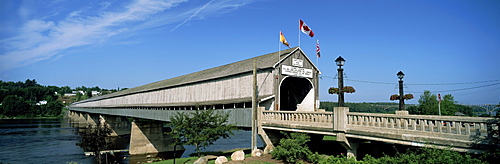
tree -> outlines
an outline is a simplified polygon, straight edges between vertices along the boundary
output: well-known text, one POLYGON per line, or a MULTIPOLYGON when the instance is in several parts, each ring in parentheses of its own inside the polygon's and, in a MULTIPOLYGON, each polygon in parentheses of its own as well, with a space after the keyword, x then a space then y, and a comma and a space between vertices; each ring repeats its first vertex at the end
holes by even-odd
MULTIPOLYGON (((437 96, 429 91, 426 90, 422 95, 420 95, 418 111, 420 114, 429 115, 438 115, 439 113, 437 96)), ((454 116, 456 112, 458 112, 458 107, 454 98, 451 94, 447 94, 443 96, 443 100, 441 102, 441 115, 450 116, 454 116)), ((466 111, 467 115, 470 113, 466 111)))
POLYGON ((409 111, 409 114, 420 114, 419 108, 416 106, 411 106, 407 108, 407 111, 409 111))
POLYGON ((457 111, 462 113, 466 115, 467 116, 472 116, 474 115, 473 110, 473 108, 468 106, 456 104, 457 111))
POLYGON ((317 163, 319 159, 319 155, 317 153, 315 154, 309 149, 306 143, 310 141, 310 137, 304 133, 292 133, 289 135, 283 132, 281 132, 286 138, 281 139, 278 146, 271 152, 271 155, 277 159, 285 161, 287 163, 301 163, 302 160, 310 162, 317 163))
POLYGON ((454 102, 454 98, 451 94, 447 94, 443 96, 443 99, 441 103, 441 111, 442 115, 450 116, 454 116, 457 111, 456 102, 455 100, 454 102))
POLYGON ((176 141, 172 144, 173 146, 180 145, 193 145, 196 147, 195 150, 199 157, 202 149, 213 144, 217 140, 221 138, 228 138, 233 134, 232 130, 236 130, 235 126, 230 124, 226 124, 229 117, 229 112, 215 112, 215 110, 197 110, 191 113, 179 112, 174 115, 170 118, 171 122, 169 125, 172 126, 172 131, 167 133, 173 137, 176 141))
POLYGON ((75 98, 76 96, 76 100, 74 101, 77 101, 84 100, 83 95, 79 92, 77 92, 75 98))
POLYGON ((57 115, 61 114, 62 109, 64 106, 61 102, 57 101, 51 101, 46 104, 46 106, 47 110, 45 114, 49 116, 59 116, 57 115))
POLYGON ((418 100, 419 104, 419 111, 422 113, 420 114, 429 115, 438 115, 438 105, 437 96, 429 91, 427 90, 426 89, 422 95, 420 95, 420 99, 418 100))
POLYGON ((85 96, 88 98, 91 98, 92 96, 92 91, 90 89, 85 92, 85 96))
POLYGON ((14 117, 18 116, 23 115, 30 109, 29 106, 29 104, 25 102, 23 98, 16 95, 10 95, 5 97, 2 104, 3 110, 3 114, 6 116, 10 117, 14 117))
POLYGON ((97 123, 97 125, 88 125, 84 132, 81 134, 82 136, 81 140, 75 145, 82 147, 84 151, 88 151, 93 152, 97 159, 98 159, 99 163, 101 163, 100 151, 104 150, 110 145, 111 141, 107 138, 112 132, 112 130, 108 124, 104 122, 104 121, 101 117, 100 119, 97 123))

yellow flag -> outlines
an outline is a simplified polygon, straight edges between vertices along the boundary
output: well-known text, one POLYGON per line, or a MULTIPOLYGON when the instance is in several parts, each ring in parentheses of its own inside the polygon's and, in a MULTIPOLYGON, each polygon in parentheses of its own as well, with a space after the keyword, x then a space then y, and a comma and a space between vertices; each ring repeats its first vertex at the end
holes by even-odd
POLYGON ((289 44, 286 40, 284 36, 280 30, 280 42, 284 44, 285 45, 290 48, 289 44))

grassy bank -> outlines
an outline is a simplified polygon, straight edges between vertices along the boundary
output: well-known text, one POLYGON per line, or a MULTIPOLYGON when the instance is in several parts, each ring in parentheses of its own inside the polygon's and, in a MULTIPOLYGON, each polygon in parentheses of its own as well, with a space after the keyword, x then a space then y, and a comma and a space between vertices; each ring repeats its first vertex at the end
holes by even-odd
MULTIPOLYGON (((232 150, 223 152, 202 152, 202 154, 203 156, 208 155, 223 156, 227 157, 229 161, 231 161, 230 157, 233 152, 240 150, 244 150, 246 155, 245 156, 245 157, 249 157, 251 156, 250 149, 234 149, 236 150, 232 150)), ((186 158, 181 158, 175 159, 175 163, 183 163, 190 164, 194 162, 199 158, 197 157, 188 157, 186 158)), ((155 162, 152 163, 156 164, 174 164, 174 159, 168 159, 170 160, 166 160, 155 162)), ((329 136, 325 135, 323 139, 323 141, 336 141, 336 136, 329 136)), ((208 161, 208 164, 214 164, 215 160, 216 159, 208 161)), ((269 162, 261 161, 257 161, 259 163, 267 163, 269 162)), ((256 161, 252 161, 254 162, 249 162, 251 163, 255 163, 256 161)), ((262 149, 264 148, 259 148, 262 149)))
MULTIPOLYGON (((224 151, 215 151, 201 152, 202 156, 206 156, 210 155, 217 156, 225 156, 230 162, 232 153, 237 152, 235 151, 243 150, 245 153, 245 157, 247 157, 251 156, 251 150, 249 149, 232 149, 234 150, 224 151)), ((179 158, 175 159, 175 163, 183 163, 190 164, 196 161, 199 157, 189 157, 185 158, 179 158)), ((156 162, 152 162, 155 164, 174 164, 174 159, 169 159, 167 160, 160 161, 156 162)), ((208 164, 214 164, 215 160, 215 159, 208 161, 208 164)), ((193 153, 189 156, 197 155, 193 153)))

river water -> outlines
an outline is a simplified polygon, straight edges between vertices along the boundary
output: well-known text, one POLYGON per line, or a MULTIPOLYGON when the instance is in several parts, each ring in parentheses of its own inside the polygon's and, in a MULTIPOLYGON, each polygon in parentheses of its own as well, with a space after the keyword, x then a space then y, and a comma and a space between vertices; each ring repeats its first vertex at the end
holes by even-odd
MULTIPOLYGON (((97 163, 93 156, 85 156, 83 150, 75 144, 82 138, 78 134, 78 128, 72 127, 69 119, 27 119, 5 120, 0 120, 0 162, 5 163, 17 164, 20 163, 24 164, 29 163, 69 163, 73 162, 87 164, 97 163)), ((220 139, 215 144, 208 147, 205 151, 223 151, 238 148, 250 148, 250 131, 239 130, 234 133, 236 134, 229 139, 220 139)), ((195 151, 193 146, 185 146, 186 150, 181 157, 187 157, 195 151)), ((118 163, 128 163, 127 159, 128 155, 124 154, 125 159, 118 163)), ((262 141, 259 140, 258 146, 263 146, 262 141)))

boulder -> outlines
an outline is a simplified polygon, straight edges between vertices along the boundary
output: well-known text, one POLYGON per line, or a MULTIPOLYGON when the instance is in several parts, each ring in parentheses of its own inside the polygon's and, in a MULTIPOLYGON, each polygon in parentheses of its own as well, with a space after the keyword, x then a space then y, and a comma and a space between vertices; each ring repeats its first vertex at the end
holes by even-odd
POLYGON ((208 162, 208 160, 217 158, 217 156, 209 155, 207 156, 201 157, 196 160, 193 164, 207 164, 208 162))
POLYGON ((228 160, 225 156, 220 156, 216 158, 215 163, 216 164, 222 164, 229 161, 228 160))
POLYGON ((203 156, 208 160, 215 159, 219 157, 212 155, 206 155, 208 156, 203 156))
POLYGON ((207 164, 208 163, 208 159, 204 157, 201 157, 197 159, 193 164, 207 164))
POLYGON ((231 156, 232 161, 241 161, 245 159, 245 152, 244 154, 243 150, 239 150, 239 151, 234 152, 231 156))
POLYGON ((259 149, 254 149, 256 150, 253 150, 251 155, 254 157, 260 157, 263 153, 263 151, 259 149))

